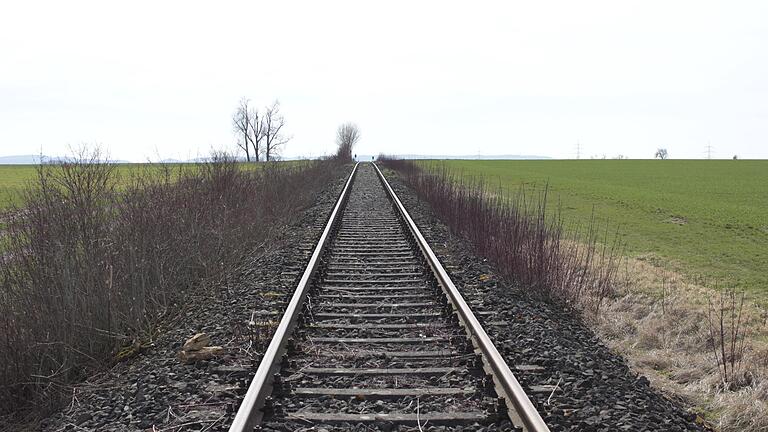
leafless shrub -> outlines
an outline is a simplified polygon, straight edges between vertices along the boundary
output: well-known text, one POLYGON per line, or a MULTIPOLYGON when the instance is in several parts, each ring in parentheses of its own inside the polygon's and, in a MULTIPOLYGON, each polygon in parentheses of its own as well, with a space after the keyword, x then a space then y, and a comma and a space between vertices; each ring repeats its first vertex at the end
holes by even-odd
POLYGON ((450 229, 469 240, 477 252, 494 263, 505 276, 518 282, 521 287, 534 296, 587 307, 597 312, 603 299, 612 292, 619 262, 618 241, 598 243, 599 232, 594 220, 582 231, 575 231, 568 237, 558 211, 552 218, 547 216, 547 188, 537 195, 529 196, 521 189, 517 194, 506 196, 501 191, 493 193, 481 180, 467 180, 451 172, 444 166, 421 167, 412 162, 379 156, 383 164, 398 171, 421 198, 428 202, 450 229))
POLYGON ((712 298, 708 298, 708 312, 707 316, 709 335, 709 342, 721 379, 724 389, 730 389, 738 387, 740 383, 736 382, 739 378, 739 374, 745 350, 745 334, 742 319, 742 314, 744 303, 744 293, 737 293, 732 288, 719 292, 719 299, 713 302, 712 298))
POLYGON ((333 162, 305 162, 296 165, 276 164, 245 170, 227 155, 216 155, 206 164, 170 167, 166 165, 152 166, 121 179, 113 166, 103 161, 98 152, 38 168, 37 180, 26 191, 26 206, 10 213, 0 257, 0 415, 33 406, 40 410, 56 406, 61 390, 97 368, 116 360, 125 346, 141 346, 164 317, 178 310, 187 292, 200 286, 202 281, 221 275, 264 239, 276 224, 287 222, 332 175, 333 162))

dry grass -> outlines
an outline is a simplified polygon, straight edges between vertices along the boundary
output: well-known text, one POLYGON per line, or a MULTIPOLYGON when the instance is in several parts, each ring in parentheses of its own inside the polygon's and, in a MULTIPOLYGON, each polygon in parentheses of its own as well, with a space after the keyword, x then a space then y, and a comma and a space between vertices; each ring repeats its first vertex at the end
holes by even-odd
POLYGON ((765 309, 748 299, 744 304, 741 320, 745 338, 742 366, 728 384, 724 384, 721 371, 718 367, 712 347, 709 316, 709 299, 718 304, 720 293, 703 282, 697 282, 659 266, 653 256, 642 256, 634 259, 627 259, 620 274, 621 283, 614 296, 606 300, 599 316, 590 316, 596 329, 611 347, 626 356, 635 370, 648 376, 653 385, 663 391, 684 399, 718 429, 725 432, 748 431, 768 431, 768 331, 765 309))

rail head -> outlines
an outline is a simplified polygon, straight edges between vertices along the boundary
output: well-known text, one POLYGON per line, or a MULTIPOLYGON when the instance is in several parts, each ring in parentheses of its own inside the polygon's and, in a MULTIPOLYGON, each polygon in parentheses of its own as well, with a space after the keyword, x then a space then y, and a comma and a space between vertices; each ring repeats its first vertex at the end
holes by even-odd
POLYGON ((519 424, 527 432, 549 432, 550 430, 532 403, 505 361, 451 279, 404 206, 401 202, 377 165, 373 164, 380 179, 397 210, 401 215, 434 273, 436 278, 448 296, 459 317, 460 321, 465 325, 474 345, 482 352, 484 364, 491 370, 497 392, 505 401, 511 419, 519 424))
POLYGON ((263 408, 265 400, 272 392, 274 374, 278 372, 281 359, 286 349, 287 342, 300 314, 307 295, 309 284, 317 268, 324 250, 329 240, 331 232, 342 211, 343 206, 350 193, 351 185, 358 168, 359 162, 353 168, 337 201, 306 268, 283 315, 281 320, 252 380, 244 398, 229 429, 230 432, 252 432, 255 426, 260 423, 263 416, 263 408))

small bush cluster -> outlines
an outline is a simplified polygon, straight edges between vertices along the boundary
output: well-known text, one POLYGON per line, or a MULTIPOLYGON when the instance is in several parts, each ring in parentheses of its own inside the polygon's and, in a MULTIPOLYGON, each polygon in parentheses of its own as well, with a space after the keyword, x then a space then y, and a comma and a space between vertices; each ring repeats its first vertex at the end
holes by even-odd
POLYGON ((537 196, 527 196, 524 190, 506 197, 501 191, 494 193, 480 180, 466 179, 449 171, 446 167, 434 164, 423 167, 413 162, 380 156, 383 165, 399 172, 407 183, 427 202, 452 231, 468 240, 479 254, 490 260, 504 276, 517 282, 520 287, 535 297, 598 309, 602 300, 612 292, 618 263, 618 247, 615 241, 610 246, 598 243, 597 229, 593 222, 585 230, 567 233, 557 212, 548 217, 546 189, 537 196))
POLYGON ((40 409, 56 406, 61 389, 119 357, 121 348, 140 345, 154 326, 167 314, 178 313, 185 292, 236 264, 247 253, 267 238, 268 232, 310 202, 318 188, 327 183, 336 171, 333 161, 319 161, 296 164, 268 164, 248 170, 227 156, 218 156, 208 163, 185 166, 156 166, 120 179, 114 165, 103 162, 96 153, 60 163, 39 166, 37 180, 26 190, 26 206, 11 211, 0 247, 0 414, 31 406, 40 409))

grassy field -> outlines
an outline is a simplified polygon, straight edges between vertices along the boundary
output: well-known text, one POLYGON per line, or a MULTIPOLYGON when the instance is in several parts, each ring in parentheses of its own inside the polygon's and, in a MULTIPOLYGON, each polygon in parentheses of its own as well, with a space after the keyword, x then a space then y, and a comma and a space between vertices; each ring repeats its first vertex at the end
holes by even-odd
POLYGON ((0 165, 0 211, 10 205, 19 202, 19 194, 29 179, 33 178, 35 174, 35 166, 31 165, 0 165))
MULTIPOLYGON (((35 179, 37 166, 35 165, 0 165, 0 210, 14 204, 21 204, 22 198, 21 194, 25 186, 31 181, 35 179)), ((138 170, 148 166, 147 164, 122 164, 117 165, 118 173, 122 176, 129 175, 132 170, 138 170)))
POLYGON ((764 300, 768 299, 768 161, 696 160, 561 160, 537 161, 452 161, 438 162, 465 176, 473 177, 482 176, 490 185, 514 192, 524 185, 528 191, 549 184, 551 211, 560 199, 562 216, 567 224, 586 224, 590 219, 593 208, 598 222, 620 232, 629 256, 641 258, 693 277, 703 276, 710 280, 727 281, 734 286, 752 293, 764 300))
MULTIPOLYGON (((21 204, 21 193, 27 183, 35 178, 37 165, 0 165, 0 211, 14 204, 21 204)), ((191 167, 195 164, 169 164, 163 165, 138 163, 136 164, 117 164, 117 170, 121 178, 128 179, 132 173, 144 169, 158 169, 162 166, 170 167, 177 170, 180 166, 191 167)), ((256 168, 263 165, 259 164, 247 164, 243 163, 242 165, 251 168, 256 168)), ((297 164, 301 163, 304 161, 287 161, 278 163, 297 164)))
MULTIPOLYGON (((35 180, 37 165, 0 165, 0 210, 4 209, 13 204, 21 204, 22 198, 21 193, 30 180, 35 180)), ((148 168, 150 164, 117 164, 118 174, 123 178, 128 178, 132 171, 136 171, 148 168)), ((177 167, 181 164, 171 164, 168 166, 177 167)))

